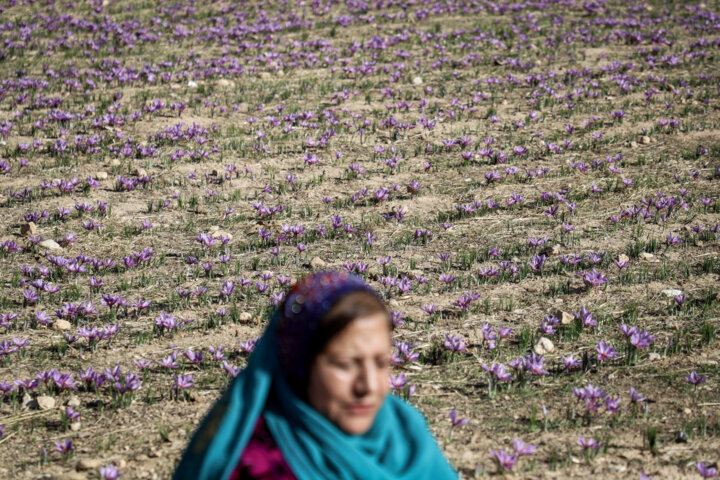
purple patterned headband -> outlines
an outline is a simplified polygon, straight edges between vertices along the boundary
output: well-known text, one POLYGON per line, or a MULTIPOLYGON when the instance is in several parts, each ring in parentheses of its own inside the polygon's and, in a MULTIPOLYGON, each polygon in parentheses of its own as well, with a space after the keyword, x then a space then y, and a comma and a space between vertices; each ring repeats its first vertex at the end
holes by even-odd
POLYGON ((283 302, 279 307, 277 323, 277 336, 279 359, 287 378, 302 381, 306 378, 307 358, 311 340, 317 331, 321 319, 340 298, 346 294, 355 291, 367 291, 380 298, 376 291, 364 282, 360 277, 341 271, 323 271, 313 274, 307 275, 300 280, 291 288, 283 302))

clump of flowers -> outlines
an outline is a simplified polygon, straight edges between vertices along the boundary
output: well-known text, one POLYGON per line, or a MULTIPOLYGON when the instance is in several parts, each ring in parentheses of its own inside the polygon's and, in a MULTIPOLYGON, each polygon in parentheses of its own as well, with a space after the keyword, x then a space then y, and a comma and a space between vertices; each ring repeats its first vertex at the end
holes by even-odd
POLYGON ((597 287, 609 282, 606 276, 595 269, 590 270, 592 271, 585 271, 577 272, 578 275, 582 277, 584 283, 588 288, 597 287))
POLYGON ((402 396, 406 401, 415 393, 416 387, 413 385, 409 384, 409 380, 407 379, 406 375, 401 373, 399 376, 391 375, 390 376, 389 382, 391 390, 402 396))
POLYGON ((632 364, 636 363, 640 350, 644 349, 654 342, 655 337, 647 332, 646 330, 640 330, 638 327, 621 324, 620 329, 627 341, 628 363, 632 364))
POLYGON ((514 453, 509 453, 502 449, 494 450, 490 452, 498 468, 498 473, 503 473, 507 471, 512 471, 520 457, 525 456, 532 456, 535 452, 537 447, 534 445, 527 444, 522 440, 516 437, 513 441, 513 449, 514 453))
POLYGON ((462 353, 467 351, 467 347, 465 344, 465 339, 462 337, 453 335, 445 334, 445 340, 442 346, 447 350, 451 352, 451 356, 450 361, 454 361, 456 353, 462 353))
POLYGON ((491 366, 489 366, 484 363, 480 366, 488 373, 488 396, 492 398, 499 382, 509 382, 513 380, 512 376, 506 369, 506 365, 501 363, 500 364, 493 362, 491 366))

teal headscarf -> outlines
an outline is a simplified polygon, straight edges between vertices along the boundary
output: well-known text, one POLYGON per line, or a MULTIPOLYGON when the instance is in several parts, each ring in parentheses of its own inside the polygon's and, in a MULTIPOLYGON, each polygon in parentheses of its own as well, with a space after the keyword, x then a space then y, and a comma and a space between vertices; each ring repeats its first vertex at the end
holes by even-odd
MULTIPOLYGON (((387 396, 369 431, 362 435, 346 434, 295 394, 285 378, 278 353, 277 328, 281 314, 280 308, 273 317, 251 356, 247 366, 234 380, 206 417, 190 442, 174 475, 174 480, 226 480, 234 470, 253 432, 257 419, 263 414, 271 434, 298 480, 392 480, 436 480, 457 479, 457 475, 441 453, 422 415, 412 406, 392 394, 387 396)), ((358 278, 338 272, 331 272, 336 277, 340 274, 343 285, 358 284, 358 278)))

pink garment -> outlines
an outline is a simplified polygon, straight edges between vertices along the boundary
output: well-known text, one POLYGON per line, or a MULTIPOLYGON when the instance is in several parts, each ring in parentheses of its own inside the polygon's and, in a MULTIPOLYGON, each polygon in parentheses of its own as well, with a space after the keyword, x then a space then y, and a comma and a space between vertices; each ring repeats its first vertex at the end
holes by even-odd
POLYGON ((285 460, 281 451, 274 440, 262 416, 260 415, 251 438, 244 450, 236 467, 229 480, 297 480, 285 460))

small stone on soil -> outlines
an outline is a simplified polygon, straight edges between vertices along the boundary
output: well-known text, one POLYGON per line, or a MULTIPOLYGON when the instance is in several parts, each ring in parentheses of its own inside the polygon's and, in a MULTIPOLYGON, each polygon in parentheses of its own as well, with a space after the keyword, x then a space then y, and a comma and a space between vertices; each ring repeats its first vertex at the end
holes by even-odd
POLYGON ((62 250, 62 248, 58 243, 53 240, 48 239, 43 241, 38 244, 41 248, 44 248, 50 250, 62 250))
POLYGON ((56 407, 56 402, 54 398, 49 396, 38 396, 35 400, 35 404, 38 409, 43 410, 50 410, 56 407))
POLYGON ((544 355, 550 353, 554 351, 554 346, 553 342, 549 339, 545 337, 540 337, 536 343, 533 350, 537 355, 544 355))
POLYGON ((28 222, 28 223, 21 226, 20 231, 21 235, 28 237, 33 236, 37 234, 37 227, 35 223, 33 222, 28 222))

